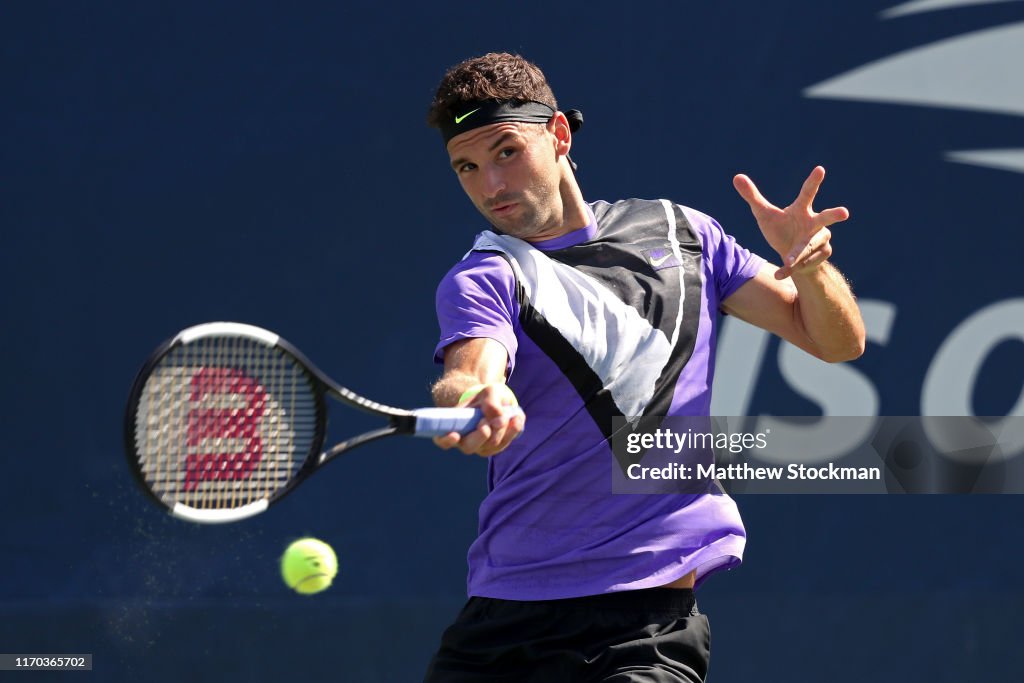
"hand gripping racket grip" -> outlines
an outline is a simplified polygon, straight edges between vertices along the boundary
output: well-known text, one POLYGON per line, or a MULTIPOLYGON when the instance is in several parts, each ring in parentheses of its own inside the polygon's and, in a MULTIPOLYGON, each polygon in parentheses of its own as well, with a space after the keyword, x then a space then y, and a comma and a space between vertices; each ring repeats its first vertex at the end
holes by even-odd
MULTIPOLYGON (((474 430, 482 415, 481 410, 474 408, 425 408, 412 411, 416 419, 415 436, 426 437, 442 436, 451 432, 465 434, 474 430)), ((521 408, 516 407, 510 411, 512 415, 522 414, 521 408)))

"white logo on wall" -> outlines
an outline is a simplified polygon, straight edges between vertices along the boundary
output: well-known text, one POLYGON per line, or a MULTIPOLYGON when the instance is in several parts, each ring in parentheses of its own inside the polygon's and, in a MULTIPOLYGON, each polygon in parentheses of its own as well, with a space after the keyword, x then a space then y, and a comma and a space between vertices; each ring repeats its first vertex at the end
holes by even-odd
MULTIPOLYGON (((1024 21, 963 34, 911 49, 862 66, 809 87, 804 92, 806 97, 881 102, 1024 116, 1024 21)), ((948 161, 1024 173, 1024 148, 946 151, 945 157, 948 161)), ((1021 1, 1017 0, 919 0, 899 5, 882 12, 880 16, 884 20, 925 12, 962 6, 1021 1)))
MULTIPOLYGON (((804 93, 807 97, 881 102, 1024 116, 1024 21, 948 38, 875 61, 807 88, 804 93)), ((1008 340, 1024 341, 1024 298, 1013 298, 984 305, 952 330, 940 346, 927 371, 921 388, 920 415, 972 415, 971 401, 983 363, 996 346, 1008 340)), ((819 406, 823 416, 879 415, 879 393, 870 378, 850 364, 825 364, 783 341, 779 345, 777 363, 781 376, 793 390, 819 406)), ((721 332, 711 414, 718 416, 746 416, 770 341, 769 333, 729 317, 721 332)), ((872 423, 851 421, 846 434, 834 424, 798 425, 762 414, 747 429, 754 431, 772 430, 781 443, 804 443, 807 460, 823 462, 852 450, 866 439, 872 423)), ((946 150, 947 161, 1024 173, 1024 148, 946 150)), ((886 346, 898 312, 895 305, 885 300, 860 300, 870 343, 886 346)), ((883 20, 947 8, 1021 0, 916 0, 882 11, 883 20)), ((1024 389, 1007 415, 1024 416, 1024 389)))

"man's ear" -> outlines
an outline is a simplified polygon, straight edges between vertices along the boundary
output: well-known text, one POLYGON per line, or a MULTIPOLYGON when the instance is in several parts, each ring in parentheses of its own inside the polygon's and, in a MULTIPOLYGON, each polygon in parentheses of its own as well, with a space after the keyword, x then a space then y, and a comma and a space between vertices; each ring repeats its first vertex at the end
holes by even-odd
POLYGON ((553 135, 555 142, 555 151, 558 156, 567 156, 570 150, 572 141, 572 136, 568 121, 563 113, 559 111, 555 113, 548 124, 548 130, 553 135))

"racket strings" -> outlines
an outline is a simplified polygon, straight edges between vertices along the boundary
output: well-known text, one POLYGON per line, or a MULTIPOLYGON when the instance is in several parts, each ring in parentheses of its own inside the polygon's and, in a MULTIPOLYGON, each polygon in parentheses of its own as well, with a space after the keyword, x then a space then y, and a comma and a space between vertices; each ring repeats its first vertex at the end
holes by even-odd
POLYGON ((169 505, 180 503, 199 509, 231 509, 271 497, 290 481, 312 450, 317 437, 317 399, 308 376, 291 356, 259 341, 238 336, 206 337, 175 347, 157 363, 146 380, 137 408, 135 441, 140 470, 153 492, 169 505))

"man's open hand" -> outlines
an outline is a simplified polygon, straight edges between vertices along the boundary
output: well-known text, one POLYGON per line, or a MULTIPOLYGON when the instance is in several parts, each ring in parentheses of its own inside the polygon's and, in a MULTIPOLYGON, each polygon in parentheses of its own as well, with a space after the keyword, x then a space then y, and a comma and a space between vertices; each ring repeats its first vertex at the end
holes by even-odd
POLYGON ((812 271, 826 261, 832 254, 830 225, 847 220, 850 212, 844 207, 829 208, 819 213, 813 210, 812 203, 825 176, 824 167, 816 166, 806 180, 797 198, 783 210, 765 200, 749 176, 741 174, 734 176, 734 187, 748 204, 764 236, 770 245, 782 257, 782 266, 774 276, 778 279, 783 279, 795 273, 812 271))

